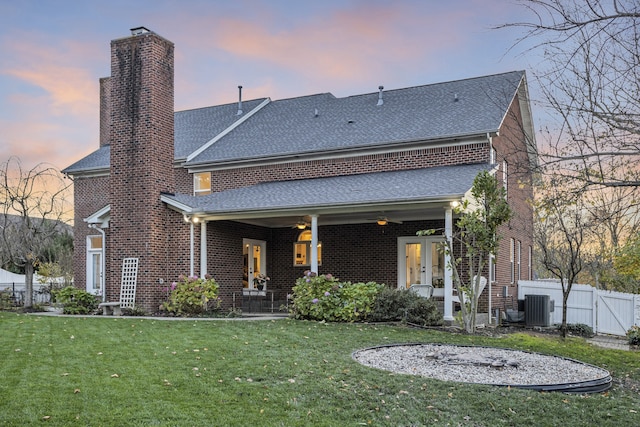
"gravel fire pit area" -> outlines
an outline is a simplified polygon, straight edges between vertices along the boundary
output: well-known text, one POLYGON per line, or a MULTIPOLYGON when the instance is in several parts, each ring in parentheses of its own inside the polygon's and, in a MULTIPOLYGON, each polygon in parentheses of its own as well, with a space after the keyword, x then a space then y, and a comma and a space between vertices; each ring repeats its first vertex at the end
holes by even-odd
POLYGON ((363 365, 392 372, 422 376, 447 381, 505 386, 543 391, 557 391, 571 393, 592 393, 605 391, 611 387, 612 378, 607 370, 575 360, 516 350, 487 347, 446 345, 442 344, 400 344, 382 346, 359 350, 353 353, 353 358, 363 365))

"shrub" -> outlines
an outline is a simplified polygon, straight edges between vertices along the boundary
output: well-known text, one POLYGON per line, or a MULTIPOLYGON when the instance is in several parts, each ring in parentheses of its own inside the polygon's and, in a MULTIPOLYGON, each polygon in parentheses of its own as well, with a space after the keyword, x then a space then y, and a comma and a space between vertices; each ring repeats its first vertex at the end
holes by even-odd
POLYGON ((443 321, 442 315, 438 310, 435 301, 425 298, 419 296, 413 292, 403 289, 398 289, 385 286, 377 297, 369 320, 380 322, 391 321, 404 321, 422 326, 428 326, 441 325, 443 321))
MULTIPOLYGON (((586 324, 578 323, 576 324, 567 324, 567 333, 577 336, 588 338, 590 338, 595 335, 592 328, 586 324)), ((560 329, 562 325, 558 325, 558 329, 560 329)))
POLYGON ((218 309, 220 304, 218 297, 217 298, 219 286, 211 276, 206 275, 204 279, 196 276, 186 276, 180 275, 177 282, 172 283, 170 293, 166 302, 162 304, 162 308, 170 313, 180 315, 201 315, 218 309))
POLYGON ((8 310, 13 307, 12 292, 8 289, 4 290, 0 290, 0 310, 8 310))
POLYGON ((640 326, 632 326, 626 333, 629 345, 638 346, 640 346, 640 326))
POLYGON ((341 282, 330 274, 320 275, 307 271, 303 277, 298 279, 293 289, 293 305, 291 309, 291 314, 298 319, 351 322, 366 319, 372 310, 376 297, 384 285, 373 282, 361 283, 341 282))
POLYGON ((64 288, 52 291, 52 296, 54 301, 63 305, 63 314, 89 314, 96 310, 98 303, 97 297, 90 293, 72 286, 69 286, 64 288))
POLYGON ((147 312, 143 309, 136 306, 135 306, 131 308, 122 308, 122 314, 126 316, 146 316, 147 312))

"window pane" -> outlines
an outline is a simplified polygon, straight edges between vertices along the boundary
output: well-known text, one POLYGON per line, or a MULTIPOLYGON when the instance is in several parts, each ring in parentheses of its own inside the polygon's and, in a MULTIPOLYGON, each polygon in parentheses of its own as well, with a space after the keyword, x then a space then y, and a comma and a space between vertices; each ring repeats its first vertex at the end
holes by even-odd
POLYGON ((211 172, 200 172, 194 174, 194 191, 196 195, 205 195, 211 193, 211 172))
POLYGON ((90 236, 89 239, 90 245, 90 249, 102 249, 102 236, 90 236))

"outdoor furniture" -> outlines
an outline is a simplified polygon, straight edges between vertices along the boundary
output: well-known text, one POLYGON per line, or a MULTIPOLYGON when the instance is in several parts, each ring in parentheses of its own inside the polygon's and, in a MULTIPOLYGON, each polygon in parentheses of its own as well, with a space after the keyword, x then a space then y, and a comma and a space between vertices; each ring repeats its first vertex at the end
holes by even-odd
POLYGON ((106 302, 100 303, 98 307, 103 309, 103 314, 108 315, 112 314, 118 316, 122 314, 122 308, 133 308, 135 304, 136 285, 137 281, 138 258, 123 258, 121 285, 120 301, 114 302, 106 302))
POLYGON ((240 299, 240 308, 249 312, 263 312, 265 308, 265 303, 267 306, 267 311, 274 312, 274 291, 270 290, 244 289, 237 299, 238 292, 233 292, 232 297, 233 308, 236 309, 237 300, 240 299))
MULTIPOLYGON (((480 277, 480 285, 478 294, 478 298, 481 295, 487 283, 487 279, 484 277, 480 277)), ((461 303, 460 295, 458 293, 457 289, 453 289, 454 294, 452 298, 452 301, 456 303, 461 303)), ((462 297, 462 302, 466 302, 467 297, 465 293, 461 291, 462 297)), ((475 284, 476 278, 478 276, 474 276, 472 280, 472 284, 475 284)))
POLYGON ((427 299, 432 297, 434 289, 432 285, 426 284, 414 284, 409 287, 409 290, 413 292, 422 297, 427 298, 427 299))

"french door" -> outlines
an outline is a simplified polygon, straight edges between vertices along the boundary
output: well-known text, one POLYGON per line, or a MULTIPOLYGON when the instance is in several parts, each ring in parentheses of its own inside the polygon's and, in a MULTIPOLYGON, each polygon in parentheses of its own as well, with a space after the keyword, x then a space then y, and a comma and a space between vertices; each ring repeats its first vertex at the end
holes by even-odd
POLYGON ((398 237, 398 288, 408 288, 412 285, 419 284, 429 284, 436 288, 444 287, 444 254, 438 250, 439 246, 443 240, 438 237, 417 237, 398 237))
POLYGON ((266 241, 247 239, 243 239, 243 287, 246 289, 257 289, 254 283, 254 278, 260 274, 267 275, 266 266, 266 241))

